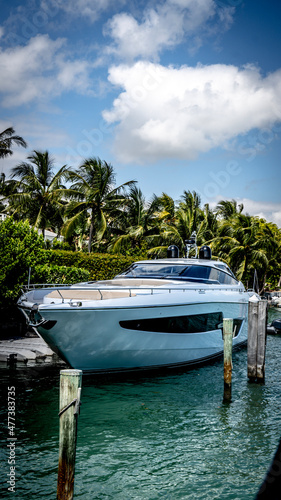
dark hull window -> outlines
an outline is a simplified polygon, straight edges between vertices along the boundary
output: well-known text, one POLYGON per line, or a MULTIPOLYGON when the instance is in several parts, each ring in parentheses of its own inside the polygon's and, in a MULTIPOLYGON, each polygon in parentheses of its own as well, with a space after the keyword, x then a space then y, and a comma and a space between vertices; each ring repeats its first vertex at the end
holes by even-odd
POLYGON ((127 329, 145 331, 167 333, 196 333, 205 332, 222 328, 223 316, 221 312, 212 313, 196 315, 182 316, 175 317, 155 318, 136 320, 124 321, 120 321, 120 327, 127 329))

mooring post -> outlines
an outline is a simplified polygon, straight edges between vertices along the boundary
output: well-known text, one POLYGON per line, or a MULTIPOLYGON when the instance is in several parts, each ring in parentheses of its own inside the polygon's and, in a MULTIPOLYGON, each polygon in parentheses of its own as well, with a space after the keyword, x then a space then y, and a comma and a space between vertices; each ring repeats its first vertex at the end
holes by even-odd
POLYGON ((247 355, 248 361, 248 377, 250 382, 256 381, 263 382, 265 374, 265 357, 266 335, 267 301, 261 300, 256 296, 252 296, 249 301, 248 312, 248 351, 247 355))
POLYGON ((77 432, 77 419, 79 412, 80 400, 82 381, 82 370, 77 370, 68 369, 60 371, 60 409, 59 416, 60 420, 59 441, 59 461, 58 472, 57 495, 57 500, 72 500, 74 492, 74 481, 75 463, 77 432))
POLYGON ((248 310, 248 344, 247 351, 248 373, 248 377, 250 381, 254 381, 257 376, 257 340, 258 324, 259 308, 258 303, 259 305, 259 298, 254 295, 249 299, 248 310))
POLYGON ((257 382, 264 382, 265 376, 265 362, 266 340, 266 334, 267 312, 267 301, 262 299, 259 303, 258 327, 257 338, 257 382))
POLYGON ((224 351, 224 401, 231 401, 232 372, 232 352, 233 330, 233 319, 225 318, 223 320, 223 329, 224 351))

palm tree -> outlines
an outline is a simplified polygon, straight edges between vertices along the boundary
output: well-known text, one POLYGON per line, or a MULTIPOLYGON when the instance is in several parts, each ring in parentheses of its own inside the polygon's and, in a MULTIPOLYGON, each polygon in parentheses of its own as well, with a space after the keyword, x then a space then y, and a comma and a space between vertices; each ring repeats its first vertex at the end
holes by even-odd
POLYGON ((278 282, 278 278, 280 278, 280 273, 281 265, 280 267, 281 257, 281 230, 274 224, 270 222, 267 222, 263 219, 259 219, 259 226, 260 224, 259 234, 260 244, 266 253, 267 261, 267 265, 264 264, 258 268, 258 273, 260 285, 260 293, 262 293, 266 286, 266 282, 268 278, 272 280, 277 286, 278 282))
POLYGON ((17 187, 16 189, 17 182, 13 180, 6 180, 6 174, 2 172, 0 175, 0 212, 5 213, 9 213, 9 207, 7 203, 7 201, 10 195, 17 192, 17 187))
POLYGON ((130 189, 127 202, 123 212, 123 216, 119 220, 117 231, 120 233, 109 247, 115 254, 129 248, 131 253, 132 249, 140 252, 146 244, 148 236, 154 228, 155 224, 155 209, 156 199, 155 195, 150 203, 146 203, 145 198, 141 190, 134 185, 130 189))
POLYGON ((186 220, 188 221, 189 231, 187 232, 191 233, 197 230, 199 222, 202 220, 201 200, 199 194, 194 191, 193 192, 189 191, 184 191, 180 201, 179 208, 182 212, 186 213, 186 220))
POLYGON ((210 210, 209 204, 205 204, 202 213, 203 217, 197 229, 197 237, 198 237, 197 241, 199 245, 204 244, 209 244, 210 240, 211 240, 217 235, 218 225, 218 220, 217 215, 211 208, 210 210))
POLYGON ((194 191, 185 191, 177 208, 172 198, 162 195, 163 209, 158 211, 157 215, 159 222, 159 234, 155 235, 151 238, 152 242, 157 245, 148 251, 151 253, 164 254, 170 244, 174 244, 178 246, 181 255, 185 254, 185 241, 189 239, 194 231, 197 233, 197 241, 200 245, 214 233, 210 231, 209 225, 211 221, 215 217, 206 204, 204 212, 200 207, 200 196, 194 191))
POLYGON ((176 244, 175 240, 178 236, 174 236, 175 228, 175 222, 176 206, 174 200, 166 192, 159 196, 154 195, 151 205, 153 212, 153 227, 154 231, 149 234, 147 239, 151 248, 148 250, 148 254, 156 256, 164 256, 172 238, 174 244, 176 244))
POLYGON ((212 241, 211 246, 215 251, 216 255, 227 262, 239 279, 244 280, 248 279, 255 269, 268 266, 268 260, 259 218, 239 213, 229 219, 221 221, 217 236, 212 241))
POLYGON ((163 192, 161 196, 154 195, 152 202, 152 206, 154 210, 154 216, 158 224, 164 223, 168 225, 174 224, 175 220, 176 205, 172 197, 171 197, 166 193, 163 192))
POLYGON ((66 175, 67 169, 66 165, 60 168, 58 172, 54 175, 54 161, 50 156, 48 151, 43 152, 35 151, 31 155, 27 157, 28 162, 23 162, 12 169, 12 178, 19 178, 16 182, 17 191, 8 196, 9 206, 13 213, 25 216, 35 228, 41 229, 44 237, 47 226, 59 233, 59 227, 62 223, 62 209, 65 204, 62 198, 65 187, 62 183, 62 179, 66 175))
POLYGON ((134 185, 135 181, 129 181, 115 188, 115 176, 113 167, 109 164, 99 158, 90 158, 83 163, 76 172, 69 170, 67 177, 72 183, 71 187, 65 191, 66 195, 72 197, 71 202, 67 205, 66 215, 70 217, 64 225, 64 233, 67 237, 75 228, 78 220, 81 220, 82 213, 89 218, 89 222, 90 228, 89 232, 88 251, 91 252, 93 237, 98 248, 105 234, 110 216, 113 219, 121 215, 121 207, 126 203, 127 199, 125 192, 125 188, 134 185))
POLYGON ((26 148, 27 144, 23 138, 19 136, 15 135, 15 131, 13 127, 9 127, 1 133, 0 134, 0 158, 5 158, 5 157, 13 154, 13 152, 11 148, 14 143, 19 146, 26 148))
POLYGON ((234 217, 242 212, 244 207, 242 203, 241 204, 237 206, 237 204, 236 200, 221 200, 218 204, 216 208, 216 213, 222 218, 226 220, 228 220, 234 217))

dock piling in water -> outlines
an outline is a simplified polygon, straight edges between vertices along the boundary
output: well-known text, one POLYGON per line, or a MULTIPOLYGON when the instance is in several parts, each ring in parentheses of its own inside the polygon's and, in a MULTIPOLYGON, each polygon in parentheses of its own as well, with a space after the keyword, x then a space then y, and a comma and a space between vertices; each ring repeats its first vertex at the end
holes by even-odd
POLYGON ((79 412, 82 378, 82 370, 75 370, 69 369, 60 371, 60 410, 59 415, 60 419, 59 442, 59 461, 58 472, 57 495, 57 500, 72 500, 74 492, 74 479, 77 433, 77 419, 79 412))
POLYGON ((224 401, 231 401, 232 376, 232 352, 233 330, 233 319, 229 318, 223 318, 223 329, 224 351, 224 401))
POLYGON ((248 351, 247 355, 248 361, 248 377, 251 382, 255 381, 262 382, 264 381, 265 373, 265 360, 266 338, 266 329, 267 307, 267 301, 258 299, 258 298, 254 296, 249 300, 248 323, 248 351))
POLYGON ((265 377, 265 363, 266 341, 266 337, 267 329, 266 331, 267 319, 267 301, 262 300, 259 305, 259 314, 258 337, 257 361, 257 380, 263 382, 265 377))

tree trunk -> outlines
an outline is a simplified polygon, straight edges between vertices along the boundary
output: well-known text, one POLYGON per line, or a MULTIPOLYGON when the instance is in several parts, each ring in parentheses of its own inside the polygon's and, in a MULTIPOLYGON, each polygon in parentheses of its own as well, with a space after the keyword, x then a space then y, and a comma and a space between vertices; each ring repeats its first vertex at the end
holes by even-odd
POLYGON ((91 251, 92 239, 94 226, 93 221, 91 221, 90 230, 89 236, 88 247, 88 252, 90 253, 91 251))
POLYGON ((267 275, 266 273, 265 273, 263 281, 262 289, 260 291, 260 295, 264 292, 265 288, 266 281, 267 275))

